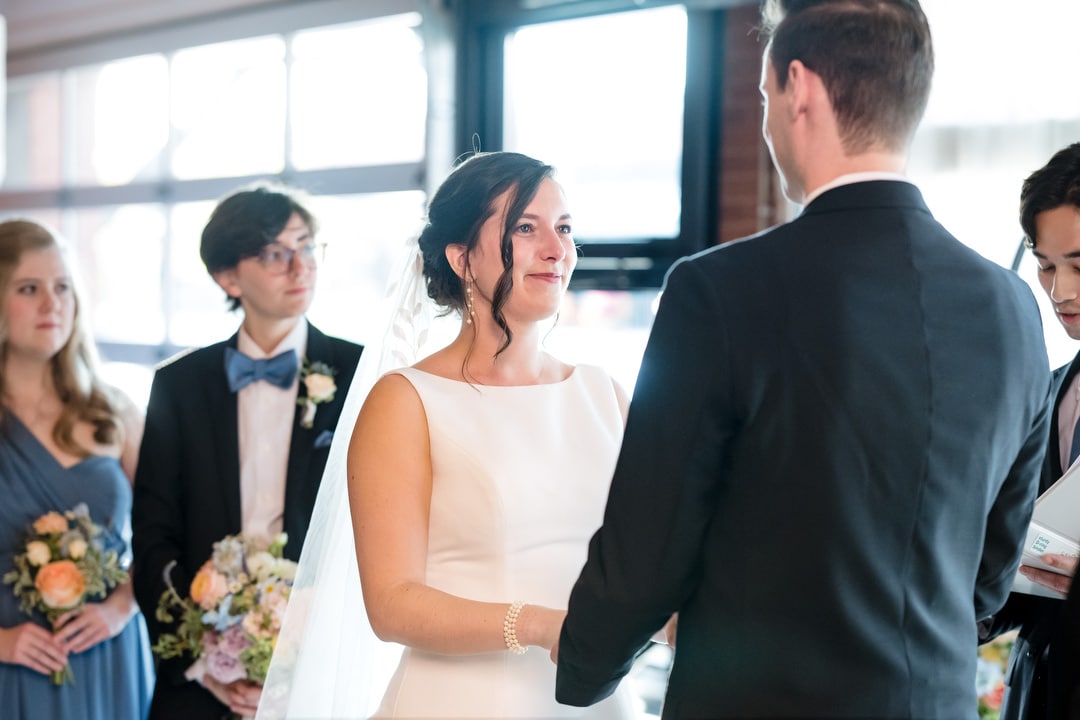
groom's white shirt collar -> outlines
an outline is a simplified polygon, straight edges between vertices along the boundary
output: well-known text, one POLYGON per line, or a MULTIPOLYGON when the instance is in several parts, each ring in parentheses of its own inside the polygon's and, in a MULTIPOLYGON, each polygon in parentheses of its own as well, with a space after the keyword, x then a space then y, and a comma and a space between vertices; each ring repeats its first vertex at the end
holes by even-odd
POLYGON ((909 179, 900 173, 880 171, 850 173, 839 176, 808 193, 803 203, 804 207, 825 192, 832 189, 845 185, 863 182, 885 180, 906 182, 910 183, 909 179))

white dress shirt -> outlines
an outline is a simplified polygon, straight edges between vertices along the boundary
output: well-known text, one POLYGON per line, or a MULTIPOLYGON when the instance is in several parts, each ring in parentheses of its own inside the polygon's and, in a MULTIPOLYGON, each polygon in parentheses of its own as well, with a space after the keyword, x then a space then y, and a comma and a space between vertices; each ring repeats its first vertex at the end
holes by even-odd
MULTIPOLYGON (((238 427, 242 532, 249 537, 263 536, 268 539, 282 531, 288 461, 295 416, 298 380, 285 390, 265 381, 252 382, 238 392, 238 427)), ((300 360, 305 354, 307 335, 307 321, 301 316, 292 331, 269 353, 263 352, 242 327, 239 332, 237 350, 254 359, 269 358, 292 349, 300 360)))
POLYGON ((808 205, 816 198, 828 190, 844 185, 862 182, 886 180, 890 181, 911 182, 908 178, 898 173, 882 171, 869 171, 841 175, 807 193, 803 206, 808 205))

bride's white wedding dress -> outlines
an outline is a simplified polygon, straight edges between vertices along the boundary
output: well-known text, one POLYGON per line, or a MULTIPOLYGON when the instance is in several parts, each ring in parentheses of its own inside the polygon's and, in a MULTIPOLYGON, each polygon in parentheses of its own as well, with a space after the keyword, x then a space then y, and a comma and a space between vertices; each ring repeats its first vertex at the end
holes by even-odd
MULTIPOLYGON (((427 584, 456 596, 489 602, 523 601, 563 609, 586 557, 588 541, 601 522, 623 428, 623 419, 610 377, 598 367, 578 365, 567 379, 554 384, 509 387, 470 385, 409 368, 396 370, 415 387, 427 414, 433 471, 427 574, 427 584)), ((577 717, 621 719, 636 717, 635 702, 625 686, 603 702, 588 709, 559 705, 554 699, 555 667, 544 650, 533 648, 522 656, 505 651, 463 656, 442 655, 406 648, 378 710, 378 717, 577 717)))

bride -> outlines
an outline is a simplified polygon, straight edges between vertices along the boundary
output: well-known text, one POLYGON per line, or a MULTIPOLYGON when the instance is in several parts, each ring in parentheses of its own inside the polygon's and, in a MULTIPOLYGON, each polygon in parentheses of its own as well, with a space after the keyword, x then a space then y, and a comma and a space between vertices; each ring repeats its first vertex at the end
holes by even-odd
MULTIPOLYGON (((422 303, 409 295, 423 286, 435 304, 461 314, 460 330, 449 344, 408 367, 398 367, 372 383, 354 382, 353 391, 370 386, 347 448, 347 484, 327 473, 312 523, 321 533, 306 543, 294 592, 258 717, 361 716, 375 706, 377 717, 633 717, 634 705, 625 689, 590 709, 556 704, 551 648, 557 642, 569 593, 586 557, 588 540, 600 523, 623 428, 627 397, 599 367, 567 365, 543 350, 543 337, 551 328, 577 260, 570 213, 552 167, 517 153, 478 153, 456 167, 432 197, 415 267, 424 277, 404 281, 389 345, 420 344, 414 336, 422 303), (360 687, 387 665, 370 634, 404 648, 376 707, 360 687), (363 601, 357 588, 355 566, 359 568, 363 601), (342 560, 356 561, 350 573, 342 560)), ((361 362, 389 369, 404 355, 384 350, 381 356, 366 353, 361 362)))

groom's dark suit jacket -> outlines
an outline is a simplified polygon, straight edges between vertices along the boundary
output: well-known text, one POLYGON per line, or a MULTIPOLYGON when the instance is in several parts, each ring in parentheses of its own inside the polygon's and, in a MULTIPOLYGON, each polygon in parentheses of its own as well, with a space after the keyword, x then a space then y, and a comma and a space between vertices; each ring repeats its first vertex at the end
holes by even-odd
MULTIPOLYGON (((1018 629, 1017 639, 1009 660, 1005 678, 1007 689, 1003 700, 1000 720, 1055 720, 1064 717, 1053 687, 1063 678, 1054 670, 1060 664, 1055 661, 1062 650, 1062 643, 1057 637, 1061 631, 1060 618, 1064 603, 1060 600, 1013 592, 1004 606, 994 617, 980 625, 981 638, 989 639, 1007 631, 1018 629)), ((1071 363, 1054 371, 1052 391, 1054 398, 1048 440, 1048 447, 1041 474, 1039 493, 1043 492, 1062 476, 1058 416, 1062 400, 1080 369, 1080 354, 1071 363)))
POLYGON ((558 657, 557 699, 586 705, 611 692, 637 652, 673 612, 679 612, 677 646, 663 713, 665 718, 974 718, 977 621, 1002 607, 1013 580, 1046 446, 1050 377, 1037 305, 1026 283, 958 242, 934 220, 914 185, 874 180, 825 191, 789 224, 685 259, 670 271, 636 386, 602 527, 591 541, 588 560, 572 593, 558 657))
MULTIPOLYGON (((171 561, 177 562, 170 575, 176 590, 185 596, 193 576, 210 556, 214 542, 241 531, 237 395, 229 390, 225 370, 225 349, 238 345, 236 334, 229 340, 185 354, 158 368, 153 381, 134 485, 133 524, 133 582, 136 596, 154 642, 163 630, 155 618, 155 610, 166 587, 163 572, 171 561)), ((334 431, 363 347, 322 333, 309 323, 305 356, 312 362, 320 361, 334 369, 337 388, 333 401, 318 405, 311 429, 301 426, 302 406, 295 407, 284 501, 284 531, 289 535, 284 555, 298 560, 329 450, 329 440, 334 431)), ((150 717, 154 720, 219 718, 227 710, 196 683, 184 681, 183 672, 191 663, 190 659, 161 661, 150 717)))

